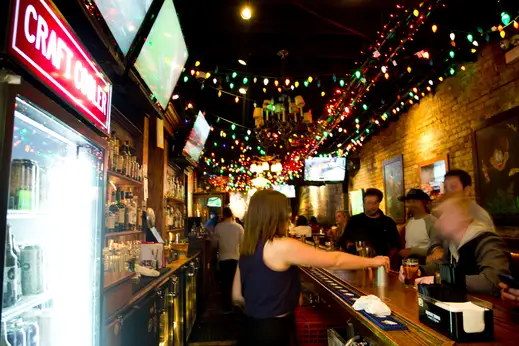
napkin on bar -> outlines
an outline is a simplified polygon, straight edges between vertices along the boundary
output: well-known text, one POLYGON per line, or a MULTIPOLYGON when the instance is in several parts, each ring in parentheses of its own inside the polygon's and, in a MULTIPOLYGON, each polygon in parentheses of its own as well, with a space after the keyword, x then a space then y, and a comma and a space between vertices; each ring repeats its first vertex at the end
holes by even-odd
POLYGON ((390 315, 391 311, 387 305, 380 300, 377 296, 370 295, 360 297, 353 305, 353 308, 358 311, 363 310, 368 313, 374 315, 378 317, 385 317, 390 315))
POLYGON ((479 333, 483 332, 485 328, 484 313, 487 309, 481 307, 471 302, 458 303, 446 302, 437 302, 436 305, 442 308, 451 312, 462 312, 463 320, 463 328, 466 333, 479 333))
POLYGON ((135 271, 143 276, 153 277, 157 277, 160 276, 160 272, 156 270, 138 265, 135 266, 135 271))

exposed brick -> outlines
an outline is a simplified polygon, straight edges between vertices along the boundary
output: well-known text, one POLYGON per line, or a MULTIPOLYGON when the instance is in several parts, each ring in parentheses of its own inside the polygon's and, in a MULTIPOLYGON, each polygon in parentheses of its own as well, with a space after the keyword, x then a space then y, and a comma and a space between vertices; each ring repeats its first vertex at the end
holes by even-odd
POLYGON ((480 52, 478 62, 466 64, 468 70, 448 79, 437 86, 435 93, 425 96, 420 104, 413 106, 407 114, 401 114, 395 121, 368 140, 359 151, 361 161, 360 170, 350 181, 350 189, 376 187, 383 190, 382 165, 384 161, 403 153, 405 190, 419 185, 418 168, 419 163, 437 156, 449 154, 449 168, 461 168, 474 175, 474 168, 472 148, 472 133, 484 120, 504 111, 519 106, 519 61, 509 65, 504 64, 504 52, 496 45, 489 45, 480 52))

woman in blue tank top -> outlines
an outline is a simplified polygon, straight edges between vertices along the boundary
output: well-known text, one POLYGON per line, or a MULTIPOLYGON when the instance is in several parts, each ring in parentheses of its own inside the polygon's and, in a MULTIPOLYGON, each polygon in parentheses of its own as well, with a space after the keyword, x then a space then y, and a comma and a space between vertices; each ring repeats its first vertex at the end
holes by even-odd
POLYGON ((389 258, 381 256, 373 258, 364 258, 340 252, 329 252, 320 250, 296 240, 286 237, 289 223, 289 204, 287 198, 279 192, 263 189, 252 196, 245 220, 245 232, 243 242, 240 248, 240 257, 233 284, 233 299, 235 303, 244 307, 245 320, 239 345, 254 346, 289 346, 295 330, 294 310, 298 303, 301 285, 297 266, 311 266, 334 269, 359 269, 382 266, 389 267, 389 258))

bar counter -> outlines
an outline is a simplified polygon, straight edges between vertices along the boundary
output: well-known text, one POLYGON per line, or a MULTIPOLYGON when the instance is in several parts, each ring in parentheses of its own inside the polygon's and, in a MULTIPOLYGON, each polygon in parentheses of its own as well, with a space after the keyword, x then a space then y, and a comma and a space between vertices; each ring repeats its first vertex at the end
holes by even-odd
MULTIPOLYGON (((419 321, 418 314, 417 291, 412 288, 406 288, 398 279, 398 273, 392 271, 388 276, 386 287, 377 287, 373 281, 373 270, 327 270, 319 269, 320 272, 344 287, 361 295, 376 295, 391 309, 393 317, 407 326, 409 330, 403 331, 384 331, 350 306, 344 302, 341 298, 328 288, 307 268, 299 267, 306 287, 325 300, 339 315, 351 319, 357 333, 365 337, 372 345, 452 345, 456 343, 448 338, 424 325, 419 321)), ((519 311, 510 308, 506 303, 492 297, 476 295, 475 297, 492 302, 494 311, 494 341, 487 343, 477 343, 477 345, 515 345, 519 344, 519 311)), ((456 345, 476 345, 464 343, 456 345)))

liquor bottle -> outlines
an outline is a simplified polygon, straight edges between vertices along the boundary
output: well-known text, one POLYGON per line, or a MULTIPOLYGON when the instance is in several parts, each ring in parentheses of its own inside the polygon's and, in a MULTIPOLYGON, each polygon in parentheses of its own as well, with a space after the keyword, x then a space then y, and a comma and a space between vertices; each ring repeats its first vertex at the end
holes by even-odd
POLYGON ((6 241, 6 245, 4 257, 4 272, 3 283, 2 308, 12 307, 16 302, 18 296, 16 279, 17 265, 18 259, 15 254, 13 248, 11 232, 10 226, 11 225, 7 224, 6 241))
POLYGON ((22 276, 21 255, 21 251, 20 247, 16 245, 14 234, 14 233, 11 232, 12 241, 13 247, 13 251, 17 258, 16 276, 17 296, 17 300, 21 299, 22 295, 22 276))
POLYGON ((118 217, 117 228, 118 232, 120 232, 124 231, 125 219, 125 206, 123 202, 122 202, 124 198, 124 192, 119 190, 116 194, 117 199, 118 217))
POLYGON ((116 230, 116 226, 118 218, 118 211, 119 211, 116 205, 116 195, 115 197, 116 192, 114 190, 111 195, 111 200, 108 206, 108 209, 106 219, 106 226, 107 232, 115 232, 116 230))
POLYGON ((131 189, 130 187, 130 189, 126 194, 126 204, 128 212, 128 230, 131 231, 135 230, 136 222, 135 217, 136 211, 134 206, 134 202, 133 193, 131 189))

